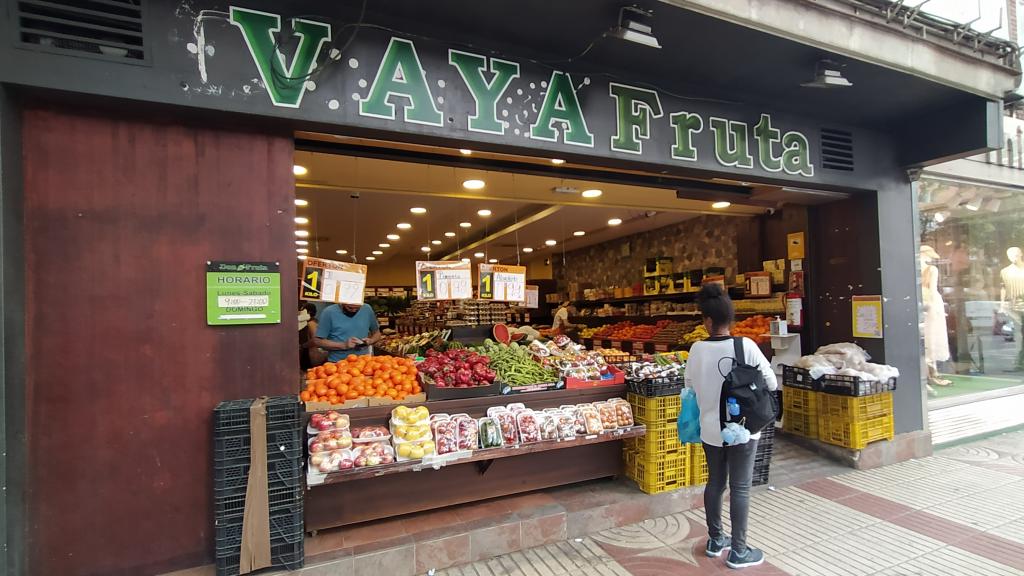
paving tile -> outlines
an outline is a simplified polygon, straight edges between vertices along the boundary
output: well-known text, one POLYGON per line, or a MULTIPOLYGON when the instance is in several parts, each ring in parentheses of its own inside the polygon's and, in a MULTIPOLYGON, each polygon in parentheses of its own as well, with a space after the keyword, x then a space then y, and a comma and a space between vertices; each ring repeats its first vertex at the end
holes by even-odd
POLYGON ((487 559, 521 549, 521 527, 519 522, 514 522, 491 527, 475 530, 470 535, 471 559, 475 561, 487 559))
POLYGON ((525 549, 565 540, 567 536, 567 517, 563 511, 547 516, 521 520, 521 544, 525 549))
POLYGON ((357 576, 380 576, 386 574, 390 576, 413 576, 415 572, 415 553, 413 544, 401 547, 362 555, 355 555, 352 559, 352 575, 357 576))
POLYGON ((432 569, 442 569, 457 565, 469 563, 472 559, 471 550, 471 539, 469 534, 462 534, 441 539, 416 543, 414 548, 415 554, 415 568, 416 574, 423 574, 432 569))

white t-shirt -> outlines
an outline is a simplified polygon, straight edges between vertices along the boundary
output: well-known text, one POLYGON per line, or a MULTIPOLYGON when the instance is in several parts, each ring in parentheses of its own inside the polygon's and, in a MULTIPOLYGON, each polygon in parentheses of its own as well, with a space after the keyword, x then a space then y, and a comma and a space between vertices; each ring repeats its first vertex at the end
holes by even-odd
MULTIPOLYGON (((719 363, 722 358, 735 358, 733 337, 717 337, 693 344, 686 364, 685 375, 686 387, 694 389, 700 412, 701 438, 703 442, 713 446, 722 446, 720 415, 720 402, 722 386, 724 382, 724 374, 728 374, 732 367, 732 361, 723 360, 719 363)), ((778 388, 777 380, 768 360, 752 340, 743 338, 744 363, 759 368, 763 375, 768 389, 774 391, 778 388)), ((752 435, 752 439, 760 439, 760 433, 752 435)))
POLYGON ((567 307, 561 307, 555 311, 552 328, 556 329, 560 327, 568 326, 569 322, 568 321, 569 312, 567 307))

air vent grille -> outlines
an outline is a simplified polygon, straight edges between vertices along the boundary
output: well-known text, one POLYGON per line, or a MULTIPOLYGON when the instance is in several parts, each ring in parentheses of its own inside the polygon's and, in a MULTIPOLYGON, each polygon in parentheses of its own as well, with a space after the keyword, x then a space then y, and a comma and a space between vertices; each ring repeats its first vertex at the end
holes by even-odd
POLYGON ((847 131, 831 129, 821 129, 821 136, 822 166, 827 169, 845 171, 853 171, 855 166, 854 161, 854 150, 853 135, 847 131))
POLYGON ((143 30, 143 0, 21 0, 17 2, 18 8, 17 19, 19 40, 24 45, 65 53, 118 60, 141 61, 146 59, 143 30))

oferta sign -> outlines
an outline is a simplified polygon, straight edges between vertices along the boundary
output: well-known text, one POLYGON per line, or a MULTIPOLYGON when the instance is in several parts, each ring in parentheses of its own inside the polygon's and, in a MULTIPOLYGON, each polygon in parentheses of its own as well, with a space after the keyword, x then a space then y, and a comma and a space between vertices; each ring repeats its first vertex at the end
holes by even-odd
MULTIPOLYGON (((795 128, 793 120, 742 106, 664 94, 647 83, 643 87, 624 81, 592 78, 536 63, 454 48, 440 48, 437 42, 410 39, 372 28, 361 29, 354 43, 343 43, 344 54, 333 44, 335 36, 349 38, 350 32, 333 29, 331 15, 290 17, 234 5, 227 14, 246 67, 258 74, 258 81, 248 80, 242 91, 231 89, 228 98, 241 93, 248 103, 259 99, 277 109, 295 109, 301 112, 284 115, 322 122, 489 142, 557 152, 563 151, 730 172, 752 172, 809 179, 815 177, 815 157, 805 130, 795 128)), ((254 76, 250 71, 216 67, 213 60, 201 55, 203 80, 220 83, 212 97, 225 97, 225 82, 254 76)), ((226 38, 217 38, 217 55, 233 44, 226 38)))

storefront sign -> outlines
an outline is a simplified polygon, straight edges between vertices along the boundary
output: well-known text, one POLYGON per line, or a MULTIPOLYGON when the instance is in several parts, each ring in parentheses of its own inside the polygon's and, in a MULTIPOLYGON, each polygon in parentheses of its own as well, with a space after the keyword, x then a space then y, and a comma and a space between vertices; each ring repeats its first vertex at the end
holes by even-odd
POLYGON ((526 299, 525 297, 525 308, 539 308, 539 286, 533 285, 527 285, 525 288, 526 299))
POLYGON ((746 108, 739 104, 680 97, 650 86, 609 79, 606 75, 577 74, 511 55, 497 57, 494 51, 449 48, 423 38, 409 38, 369 27, 359 30, 353 41, 349 25, 338 25, 325 4, 322 16, 289 17, 259 9, 278 5, 252 0, 253 7, 231 6, 227 13, 198 9, 193 32, 197 40, 181 55, 193 61, 197 74, 187 89, 198 98, 225 98, 244 102, 245 108, 297 119, 397 132, 407 132, 555 152, 559 151, 737 173, 758 173, 764 177, 814 179, 817 161, 809 126, 784 116, 746 108))
POLYGON ((300 299, 324 301, 335 303, 350 304, 362 304, 364 300, 367 268, 365 265, 321 259, 311 257, 304 261, 300 299))
POLYGON ((492 299, 497 301, 516 302, 523 302, 525 298, 525 286, 526 266, 515 266, 479 264, 479 298, 484 299, 492 299))
POLYGON ((267 324, 280 323, 281 316, 280 279, 279 265, 275 263, 241 262, 207 262, 206 282, 207 302, 207 321, 209 325, 267 324))
POLYGON ((422 300, 458 300, 472 298, 472 287, 471 266, 468 262, 426 261, 416 261, 417 279, 417 299, 422 300))
POLYGON ((853 337, 858 338, 868 338, 879 339, 883 338, 882 307, 882 296, 878 295, 870 296, 855 296, 851 297, 853 314, 853 337))

